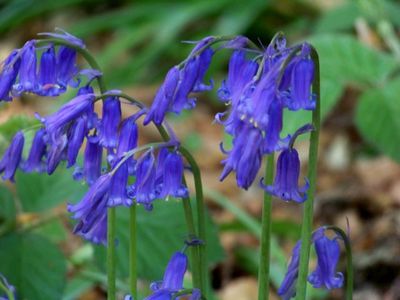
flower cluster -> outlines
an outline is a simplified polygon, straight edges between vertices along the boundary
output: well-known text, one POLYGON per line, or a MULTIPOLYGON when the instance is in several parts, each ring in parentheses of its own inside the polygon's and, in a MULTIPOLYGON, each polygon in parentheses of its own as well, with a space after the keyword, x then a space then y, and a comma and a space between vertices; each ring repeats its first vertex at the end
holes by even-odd
MULTIPOLYGON (((153 293, 149 296, 143 299, 146 300, 164 300, 181 299, 175 294, 179 293, 179 296, 182 296, 190 294, 190 300, 201 300, 201 292, 197 289, 184 289, 183 282, 184 276, 187 270, 188 264, 188 259, 185 253, 183 251, 174 253, 170 259, 164 273, 163 281, 154 282, 149 286, 153 293)), ((133 300, 132 296, 128 295, 123 300, 133 300)))
POLYGON ((229 151, 221 150, 228 156, 223 160, 224 168, 219 180, 224 180, 232 171, 236 172, 236 178, 238 186, 247 189, 253 182, 260 168, 263 155, 278 151, 283 150, 278 163, 278 174, 274 186, 266 190, 271 193, 288 201, 303 202, 305 199, 303 195, 305 189, 299 189, 297 181, 299 168, 299 163, 296 150, 289 146, 290 142, 290 137, 281 138, 281 133, 283 126, 283 112, 285 108, 294 111, 302 109, 311 110, 315 108, 315 101, 311 91, 311 86, 314 74, 314 65, 310 55, 310 47, 307 43, 290 48, 286 47, 286 40, 278 35, 271 43, 266 50, 253 59, 249 59, 246 49, 238 49, 233 52, 229 62, 228 76, 218 91, 218 95, 222 102, 230 106, 230 110, 216 115, 216 121, 224 126, 226 133, 232 136, 233 149, 229 151))
MULTIPOLYGON (((336 272, 336 268, 340 255, 340 246, 338 241, 339 237, 337 236, 331 239, 325 235, 326 229, 322 227, 315 231, 312 237, 312 242, 315 248, 317 257, 317 265, 315 269, 308 277, 308 282, 313 285, 314 288, 319 288, 324 287, 327 289, 341 288, 343 284, 343 274, 339 272, 336 272)), ((301 243, 299 240, 295 245, 286 275, 278 290, 278 294, 282 297, 283 300, 289 300, 296 295, 296 286, 299 268, 301 243)))
MULTIPOLYGON (((147 110, 141 110, 123 120, 121 109, 120 91, 112 90, 104 93, 100 96, 96 95, 91 85, 94 79, 102 74, 94 69, 80 70, 76 64, 76 49, 85 48, 83 42, 64 31, 60 33, 44 33, 53 41, 62 40, 64 45, 55 50, 54 43, 34 40, 27 42, 22 49, 15 50, 6 60, 0 76, 0 89, 3 93, 2 100, 10 101, 12 96, 27 92, 45 96, 56 96, 65 91, 68 85, 78 90, 76 96, 51 115, 45 116, 36 115, 42 125, 35 133, 27 158, 22 156, 25 140, 24 131, 17 132, 0 160, 0 173, 3 179, 13 181, 15 173, 18 168, 25 172, 47 172, 50 176, 64 161, 68 169, 74 167, 74 180, 85 180, 90 189, 79 203, 68 205, 68 210, 77 221, 74 232, 95 243, 106 243, 107 207, 123 205, 128 207, 134 203, 142 204, 146 209, 151 210, 154 199, 171 197, 182 198, 188 197, 188 190, 182 183, 184 167, 183 159, 178 151, 179 141, 172 140, 157 148, 151 148, 136 160, 134 156, 138 141, 138 132, 137 119, 145 114, 147 110), (100 117, 95 111, 94 105, 98 99, 104 99, 100 117), (84 147, 83 164, 77 165, 77 158, 81 147, 84 147), (36 61, 37 51, 43 51, 39 65, 36 61), (82 85, 79 75, 87 76, 88 80, 82 85)), ((193 86, 186 92, 196 91, 207 88, 200 79, 206 70, 201 70, 193 86)), ((202 59, 193 54, 193 62, 198 68, 202 68, 202 59)), ((180 89, 188 89, 184 83, 180 89)))

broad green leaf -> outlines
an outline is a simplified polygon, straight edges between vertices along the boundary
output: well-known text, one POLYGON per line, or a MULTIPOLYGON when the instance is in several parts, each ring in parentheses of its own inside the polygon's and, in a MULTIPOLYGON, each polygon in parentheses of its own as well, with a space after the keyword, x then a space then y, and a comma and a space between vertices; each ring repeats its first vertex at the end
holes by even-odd
POLYGON ((354 25, 356 19, 360 16, 361 12, 356 2, 354 1, 347 1, 342 5, 326 11, 318 20, 315 26, 315 32, 319 33, 326 32, 331 32, 343 30, 350 30, 354 25))
POLYGON ((64 256, 58 248, 46 239, 40 236, 32 234, 10 234, 0 238, 0 271, 17 290, 19 299, 40 300, 48 300, 61 299, 66 279, 66 262, 64 256))
POLYGON ((308 40, 317 50, 320 58, 321 74, 321 78, 322 82, 329 78, 341 83, 351 83, 362 86, 369 85, 375 85, 381 83, 386 80, 389 74, 394 70, 396 63, 393 57, 377 51, 364 45, 351 36, 336 34, 325 34, 327 35, 314 36, 308 40))
POLYGON ((0 234, 2 233, 1 232, 9 230, 10 227, 12 227, 15 221, 16 215, 16 211, 14 202, 14 198, 9 189, 4 186, 5 185, 0 185, 0 234))
POLYGON ((400 117, 400 78, 397 78, 381 88, 368 90, 363 93, 360 98, 356 113, 356 124, 363 137, 375 147, 380 150, 385 154, 400 162, 400 117))
MULTIPOLYGON (((179 251, 184 246, 184 241, 187 237, 187 232, 185 222, 183 215, 183 208, 180 201, 171 200, 166 202, 161 200, 155 202, 154 209, 150 212, 144 210, 142 206, 138 207, 138 214, 137 218, 138 228, 138 272, 140 277, 144 279, 153 280, 161 279, 165 268, 170 257, 175 251, 179 251)), ((117 209, 117 237, 118 241, 117 252, 117 267, 123 277, 128 276, 128 262, 129 257, 128 253, 129 233, 129 209, 121 207, 117 209)), ((219 262, 223 257, 223 251, 219 241, 216 229, 209 217, 207 223, 208 261, 212 264, 219 262)), ((99 264, 104 268, 105 259, 105 247, 99 246, 95 249, 96 258, 99 264)))
POLYGON ((29 174, 18 172, 16 178, 16 186, 17 194, 22 204, 23 210, 29 212, 40 212, 54 207, 67 200, 74 202, 83 196, 87 188, 79 182, 74 181, 70 172, 60 167, 55 173, 50 176, 46 174, 29 173, 29 174))

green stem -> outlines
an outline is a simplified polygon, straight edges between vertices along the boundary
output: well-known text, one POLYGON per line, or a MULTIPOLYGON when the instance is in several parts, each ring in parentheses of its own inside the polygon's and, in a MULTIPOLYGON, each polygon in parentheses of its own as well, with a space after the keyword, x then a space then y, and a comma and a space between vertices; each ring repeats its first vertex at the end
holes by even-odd
POLYGON ((133 299, 137 299, 137 264, 136 266, 137 258, 137 234, 136 211, 136 203, 133 203, 130 208, 130 240, 129 255, 130 259, 129 262, 130 284, 130 293, 133 298, 133 299))
POLYGON ((353 298, 353 284, 354 272, 353 267, 352 252, 351 243, 349 238, 345 232, 341 229, 335 226, 326 226, 325 229, 330 229, 336 232, 342 239, 344 243, 346 252, 346 286, 345 299, 348 300, 352 300, 353 298))
POLYGON ((307 200, 304 205, 303 214, 303 219, 301 231, 301 245, 299 269, 296 298, 298 300, 306 300, 307 279, 309 263, 311 238, 312 232, 313 210, 314 197, 316 186, 317 162, 320 125, 320 77, 319 60, 318 55, 314 47, 311 47, 311 57, 315 64, 315 77, 312 88, 313 91, 316 95, 316 107, 312 115, 312 123, 315 129, 311 133, 309 151, 309 157, 308 178, 310 185, 307 195, 307 200))
MULTIPOLYGON (((191 247, 192 268, 193 284, 194 288, 199 288, 204 295, 202 275, 201 254, 199 250, 200 245, 191 247)), ((197 233, 195 229, 193 214, 193 210, 191 205, 190 198, 184 198, 182 200, 184 211, 185 218, 188 231, 190 238, 197 237, 197 233)), ((156 126, 162 138, 166 141, 170 140, 169 134, 163 126, 156 126)), ((183 156, 182 149, 188 153, 189 152, 180 145, 180 150, 183 156)), ((185 179, 183 179, 184 184, 187 188, 187 185, 185 179)), ((197 191, 198 189, 196 185, 196 200, 197 198, 197 191)), ((129 97, 125 99, 130 100, 129 97)), ((202 241, 206 241, 203 238, 202 241)))
MULTIPOLYGON (((271 257, 271 238, 272 216, 272 196, 268 193, 264 191, 264 196, 262 216, 261 242, 260 249, 259 265, 258 278, 258 300, 268 300, 269 298, 270 265, 271 257)), ((273 181, 274 167, 274 155, 273 153, 268 156, 265 174, 265 185, 271 185, 273 181)))
POLYGON ((108 207, 107 230, 107 269, 108 283, 108 287, 107 300, 116 300, 116 265, 115 254, 116 220, 116 207, 108 207))
POLYGON ((2 289, 6 294, 8 299, 11 300, 15 300, 14 295, 12 291, 6 287, 6 286, 2 281, 0 277, 0 289, 2 289))
POLYGON ((208 269, 206 241, 206 227, 205 212, 206 210, 204 200, 202 185, 201 175, 200 170, 194 158, 189 151, 185 148, 181 146, 179 149, 181 153, 186 159, 190 166, 194 179, 196 198, 196 208, 197 218, 198 234, 199 238, 203 243, 199 247, 200 253, 199 257, 200 269, 200 276, 201 280, 200 285, 200 290, 207 300, 209 298, 208 289, 208 269))

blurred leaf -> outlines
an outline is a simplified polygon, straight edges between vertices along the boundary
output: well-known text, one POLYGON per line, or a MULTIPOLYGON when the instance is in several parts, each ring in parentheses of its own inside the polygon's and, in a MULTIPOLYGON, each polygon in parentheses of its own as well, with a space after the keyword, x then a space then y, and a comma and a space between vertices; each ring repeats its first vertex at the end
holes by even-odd
POLYGON ((0 238, 0 272, 16 287, 19 299, 40 300, 49 300, 60 299, 65 285, 66 273, 66 262, 64 256, 58 248, 46 239, 40 236, 32 234, 11 234, 0 238))
POLYGON ((60 204, 67 200, 72 201, 79 199, 83 196, 87 188, 79 182, 74 181, 70 172, 67 170, 60 168, 50 176, 46 174, 31 173, 27 174, 21 172, 17 172, 16 181, 16 186, 17 194, 22 204, 23 210, 27 212, 38 212, 47 210, 60 204))
POLYGON ((400 162, 400 148, 399 144, 400 138, 400 100, 399 96, 400 92, 400 78, 397 78, 390 82, 383 87, 378 89, 371 89, 364 92, 360 98, 357 108, 355 120, 358 128, 365 139, 385 154, 400 162))
POLYGON ((351 30, 354 25, 356 19, 360 16, 361 12, 356 2, 354 1, 347 1, 342 5, 326 11, 318 20, 315 26, 315 33, 323 33, 339 31, 346 30, 351 30))
POLYGON ((38 227, 34 230, 34 232, 47 238, 52 242, 56 243, 61 242, 67 240, 67 234, 66 229, 63 224, 61 220, 52 220, 54 221, 47 222, 38 227))
POLYGON ((97 281, 82 274, 78 274, 78 275, 73 277, 72 279, 67 282, 62 300, 72 300, 79 299, 79 296, 83 294, 86 291, 90 289, 95 285, 96 285, 97 281))
POLYGON ((17 131, 22 129, 26 129, 33 126, 40 123, 39 122, 39 121, 34 118, 25 116, 23 115, 13 115, 5 122, 1 124, 0 125, 0 135, 2 135, 6 140, 10 140, 17 131))
POLYGON ((16 214, 16 211, 14 202, 14 198, 12 194, 9 189, 5 186, 4 185, 0 185, 0 221, 6 219, 10 218, 14 218, 16 214))
POLYGON ((351 36, 335 34, 315 36, 308 40, 318 51, 320 62, 322 82, 328 78, 333 79, 339 83, 350 83, 358 85, 374 85, 379 84, 385 81, 396 66, 396 62, 393 57, 377 51, 364 45, 351 36))
MULTIPOLYGON (((138 207, 137 225, 138 229, 138 273, 141 278, 151 280, 157 280, 162 278, 164 270, 171 255, 182 248, 187 237, 187 232, 186 225, 183 214, 183 209, 182 204, 178 201, 171 200, 167 202, 160 200, 155 202, 153 211, 149 212, 144 210, 142 206, 138 207)), ((117 237, 118 241, 117 254, 117 268, 123 277, 128 276, 128 266, 127 262, 129 258, 128 252, 129 238, 129 209, 122 207, 117 209, 117 237)), ((212 265, 222 260, 224 254, 217 235, 216 228, 208 216, 207 223, 207 240, 209 247, 207 248, 208 260, 212 265)), ((105 256, 105 247, 97 246, 95 252, 97 262, 104 270, 105 256)))

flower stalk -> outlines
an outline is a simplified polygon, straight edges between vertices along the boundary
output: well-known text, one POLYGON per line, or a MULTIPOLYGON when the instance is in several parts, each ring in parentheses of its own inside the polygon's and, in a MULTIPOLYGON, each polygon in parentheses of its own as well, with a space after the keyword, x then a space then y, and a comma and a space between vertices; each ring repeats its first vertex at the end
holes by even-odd
MULTIPOLYGON (((272 197, 270 193, 264 192, 264 199, 263 203, 261 233, 260 255, 259 259, 258 282, 258 300, 268 300, 269 298, 270 265, 271 257, 271 238, 272 216, 272 197)), ((274 170, 274 155, 272 152, 267 158, 267 162, 265 174, 265 184, 268 185, 272 184, 273 180, 274 170)))
POLYGON ((320 125, 320 106, 321 102, 320 89, 320 75, 319 60, 317 52, 314 47, 311 47, 311 57, 315 65, 315 74, 314 81, 312 85, 312 89, 316 96, 316 107, 312 114, 312 124, 314 128, 310 135, 309 158, 308 177, 310 184, 307 194, 307 200, 304 205, 303 212, 303 219, 301 231, 301 246, 299 270, 296 299, 299 300, 306 300, 307 279, 309 263, 311 238, 312 234, 313 209, 314 201, 314 197, 316 186, 317 162, 320 125))

